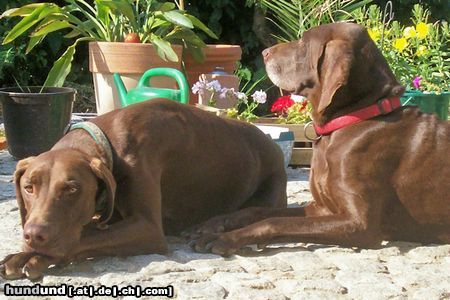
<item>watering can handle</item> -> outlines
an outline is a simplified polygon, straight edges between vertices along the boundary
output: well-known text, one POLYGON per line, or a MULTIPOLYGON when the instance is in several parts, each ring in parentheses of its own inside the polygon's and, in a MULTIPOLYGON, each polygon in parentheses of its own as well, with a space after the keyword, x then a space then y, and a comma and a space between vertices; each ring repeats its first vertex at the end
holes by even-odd
POLYGON ((127 96, 127 90, 121 78, 120 74, 116 73, 114 73, 113 76, 114 80, 119 96, 121 102, 121 106, 123 107, 127 106, 126 100, 127 96))
POLYGON ((189 99, 189 86, 185 76, 182 72, 176 69, 172 68, 154 68, 148 70, 143 74, 138 83, 137 88, 149 86, 151 77, 160 76, 166 76, 174 79, 177 83, 180 91, 181 97, 180 102, 186 104, 188 103, 189 99))

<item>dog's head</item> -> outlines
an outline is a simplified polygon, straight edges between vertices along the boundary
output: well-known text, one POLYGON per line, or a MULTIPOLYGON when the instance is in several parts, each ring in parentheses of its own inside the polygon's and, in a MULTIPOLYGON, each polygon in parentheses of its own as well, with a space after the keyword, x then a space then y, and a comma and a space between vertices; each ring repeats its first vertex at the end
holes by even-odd
POLYGON ((112 215, 114 203, 114 197, 116 184, 112 175, 104 163, 96 158, 92 158, 81 152, 74 150, 67 149, 48 151, 36 157, 32 157, 19 161, 14 175, 15 179, 16 193, 23 229, 24 251, 32 251, 55 257, 63 257, 70 253, 79 243, 83 227, 93 222, 106 223, 112 215))
POLYGON ((336 23, 318 26, 305 32, 301 40, 277 45, 263 51, 267 72, 270 78, 277 86, 292 93, 305 96, 312 103, 314 120, 319 124, 325 123, 334 117, 371 104, 383 97, 399 96, 403 93, 404 89, 395 78, 386 61, 364 28, 356 24, 348 23, 336 23))

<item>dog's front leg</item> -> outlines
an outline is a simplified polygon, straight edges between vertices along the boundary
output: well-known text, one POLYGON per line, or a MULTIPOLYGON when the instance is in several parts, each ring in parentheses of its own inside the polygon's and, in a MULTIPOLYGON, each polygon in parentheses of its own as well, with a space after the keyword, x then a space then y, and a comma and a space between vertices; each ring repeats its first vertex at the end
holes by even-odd
POLYGON ((125 256, 167 252, 167 245, 163 230, 161 212, 161 190, 160 175, 152 168, 143 169, 136 167, 133 173, 129 175, 129 181, 120 185, 116 193, 116 207, 121 213, 123 219, 110 225, 105 229, 90 228, 83 231, 78 245, 71 254, 71 257, 75 259, 83 259, 88 257, 101 256, 125 256))
POLYGON ((375 247, 381 241, 377 233, 370 233, 365 229, 363 224, 359 224, 353 220, 344 215, 338 216, 300 217, 281 217, 266 219, 243 228, 232 231, 219 234, 204 235, 194 242, 194 249, 200 252, 209 251, 214 253, 227 256, 234 253, 245 245, 258 244, 264 244, 288 242, 304 242, 353 246, 375 247))
MULTIPOLYGON (((365 247, 376 247, 380 245, 382 238, 379 222, 379 213, 381 200, 376 198, 364 199, 358 196, 362 193, 334 192, 336 197, 341 196, 342 198, 333 200, 341 202, 340 211, 329 214, 307 214, 303 216, 287 216, 290 209, 285 209, 287 214, 278 214, 245 227, 235 230, 219 234, 206 234, 191 243, 196 250, 201 252, 208 251, 223 255, 230 255, 246 245, 257 244, 267 244, 281 242, 302 242, 365 247), (355 207, 360 208, 355 211, 355 207)), ((372 193, 378 197, 383 198, 383 195, 372 193)))
POLYGON ((74 251, 71 256, 76 259, 83 259, 88 257, 101 256, 124 256, 145 254, 152 253, 163 253, 167 252, 167 245, 161 225, 148 219, 140 215, 138 216, 125 218, 125 219, 111 225, 105 229, 90 229, 83 233, 79 244, 74 251))

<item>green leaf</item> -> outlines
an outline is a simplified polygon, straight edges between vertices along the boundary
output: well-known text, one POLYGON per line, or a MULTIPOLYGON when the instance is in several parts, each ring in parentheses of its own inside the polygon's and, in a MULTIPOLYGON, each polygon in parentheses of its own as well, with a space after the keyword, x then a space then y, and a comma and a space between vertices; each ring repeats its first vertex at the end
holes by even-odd
POLYGON ((72 31, 65 35, 63 36, 66 38, 70 38, 68 39, 73 38, 78 36, 82 33, 76 28, 75 27, 72 31))
POLYGON ((133 27, 137 28, 136 17, 134 13, 133 7, 128 1, 112 0, 99 0, 98 3, 99 4, 103 5, 111 9, 111 13, 112 13, 117 17, 121 15, 123 15, 132 23, 133 27))
POLYGON ((25 32, 48 15, 55 12, 59 9, 56 5, 45 3, 48 5, 42 5, 37 8, 29 15, 24 17, 20 22, 16 24, 8 34, 3 41, 3 44, 6 44, 12 41, 25 32))
POLYGON ((202 48, 193 46, 192 44, 187 44, 186 47, 187 50, 195 61, 199 63, 203 63, 205 60, 205 56, 203 51, 202 48))
POLYGON ((163 12, 163 15, 165 19, 174 24, 184 27, 192 29, 194 28, 193 24, 189 18, 180 13, 176 11, 170 11, 166 12, 163 12))
POLYGON ((156 47, 156 50, 158 54, 161 58, 165 60, 169 60, 174 62, 178 62, 179 60, 178 56, 172 48, 170 43, 160 38, 155 35, 153 35, 151 39, 152 44, 156 47))
POLYGON ((216 39, 218 39, 217 35, 211 30, 202 22, 197 18, 194 16, 190 15, 186 15, 190 20, 194 26, 194 27, 199 29, 206 33, 209 37, 216 39))
POLYGON ((178 27, 180 28, 175 29, 170 33, 166 35, 165 40, 179 44, 182 44, 183 41, 197 47, 202 48, 206 47, 206 45, 192 30, 178 27))
POLYGON ((66 21, 52 21, 38 27, 31 35, 31 37, 46 35, 49 33, 62 29, 67 28, 72 26, 66 21))
POLYGON ((13 54, 13 49, 12 47, 8 49, 0 51, 0 70, 4 65, 8 64, 12 64, 13 62, 14 52, 13 54))
POLYGON ((6 11, 0 16, 0 19, 5 17, 24 16, 30 15, 32 13, 37 9, 43 6, 48 6, 49 3, 33 3, 35 4, 31 4, 25 5, 19 8, 13 8, 6 11))
POLYGON ((162 12, 165 12, 170 11, 176 8, 176 5, 174 3, 168 2, 166 2, 162 4, 156 9, 162 12))
POLYGON ((71 64, 75 51, 75 47, 77 43, 76 41, 74 44, 69 47, 64 53, 54 64, 48 75, 46 80, 44 84, 45 87, 59 87, 63 86, 65 80, 71 69, 71 64))
POLYGON ((30 39, 26 50, 26 54, 27 54, 38 44, 45 38, 45 35, 41 35, 41 36, 30 37, 30 39))
POLYGON ((165 26, 166 24, 166 26, 170 24, 169 22, 163 19, 159 18, 155 18, 155 19, 151 25, 151 27, 149 27, 153 30, 152 31, 156 28, 163 26, 165 26))
POLYGON ((61 87, 64 83, 67 76, 70 72, 71 68, 71 64, 73 59, 78 42, 92 40, 92 38, 85 37, 78 39, 70 46, 67 49, 63 54, 54 64, 48 75, 46 80, 43 86, 46 87, 61 87))
POLYGON ((108 6, 102 4, 100 1, 97 0, 95 1, 97 9, 96 15, 100 22, 104 24, 105 26, 105 28, 109 28, 110 23, 110 19, 109 15, 110 9, 108 6))
POLYGON ((105 28, 105 24, 102 23, 97 19, 96 12, 90 5, 82 0, 65 0, 71 4, 69 9, 80 12, 89 20, 85 22, 82 22, 75 17, 73 13, 71 15, 71 22, 73 21, 78 25, 76 26, 81 26, 90 21, 93 26, 88 29, 83 28, 87 33, 91 37, 95 38, 99 40, 109 41, 109 37, 108 35, 107 28, 105 28), (84 5, 84 7, 77 3, 78 2, 84 5), (91 30, 91 28, 95 30, 95 32, 91 30))

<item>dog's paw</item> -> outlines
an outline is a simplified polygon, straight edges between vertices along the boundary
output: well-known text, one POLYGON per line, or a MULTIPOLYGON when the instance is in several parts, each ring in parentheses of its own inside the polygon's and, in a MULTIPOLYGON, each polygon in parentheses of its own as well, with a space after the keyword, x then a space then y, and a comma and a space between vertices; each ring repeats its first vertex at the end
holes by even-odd
POLYGON ((26 276, 23 269, 28 260, 34 255, 33 253, 19 252, 21 253, 11 254, 5 257, 0 263, 0 276, 5 279, 10 280, 25 278, 26 276))
POLYGON ((181 236, 191 240, 196 239, 203 235, 218 234, 234 230, 243 227, 252 223, 258 219, 262 215, 266 208, 258 207, 250 207, 236 212, 231 214, 217 216, 212 218, 181 233, 181 236))
POLYGON ((40 280, 42 277, 45 270, 52 264, 56 262, 56 259, 30 252, 19 252, 21 253, 12 254, 5 257, 0 263, 0 276, 5 279, 12 280, 26 278, 32 281, 40 280))
POLYGON ((215 234, 217 233, 210 233, 208 234, 203 234, 198 238, 190 241, 189 246, 196 251, 201 253, 205 253, 209 252, 223 256, 229 256, 237 252, 241 248, 232 238, 229 233, 215 234))
POLYGON ((210 234, 217 234, 226 231, 226 224, 228 223, 228 219, 224 216, 218 216, 200 224, 194 226, 182 232, 181 236, 189 240, 196 239, 203 235, 210 234))

